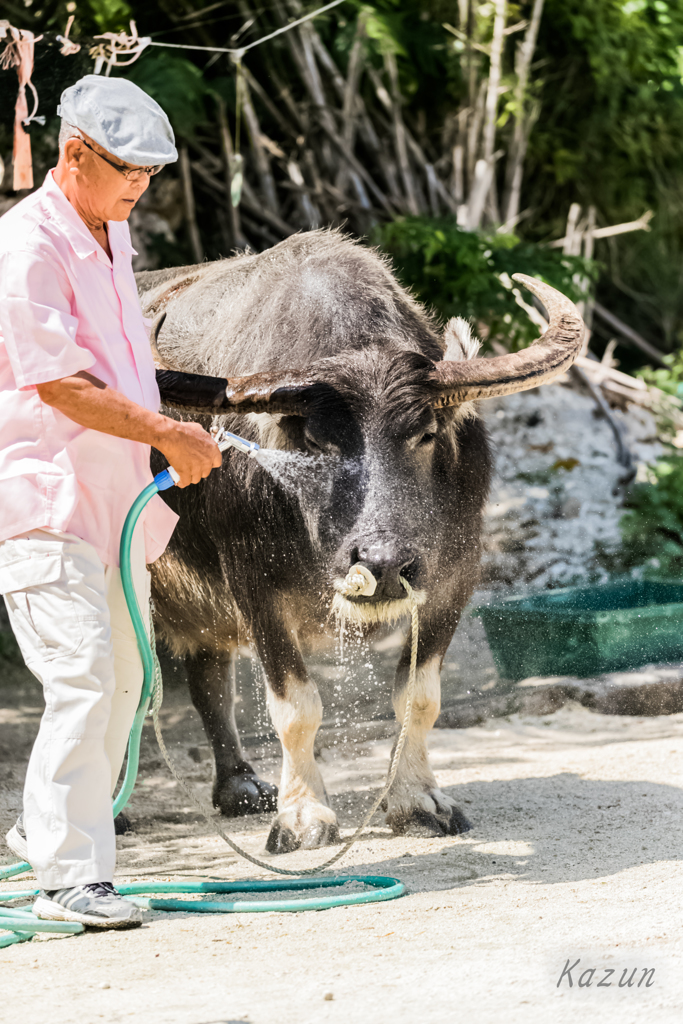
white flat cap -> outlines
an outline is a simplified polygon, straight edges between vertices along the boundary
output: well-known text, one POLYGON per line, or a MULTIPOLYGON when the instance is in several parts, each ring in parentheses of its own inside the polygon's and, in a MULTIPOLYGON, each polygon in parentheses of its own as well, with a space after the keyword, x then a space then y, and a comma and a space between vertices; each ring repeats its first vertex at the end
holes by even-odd
POLYGON ((79 129, 111 154, 128 163, 142 166, 164 164, 176 161, 178 157, 172 128, 165 112, 151 97, 136 85, 124 78, 108 78, 92 74, 85 76, 64 91, 57 112, 67 123, 79 129))

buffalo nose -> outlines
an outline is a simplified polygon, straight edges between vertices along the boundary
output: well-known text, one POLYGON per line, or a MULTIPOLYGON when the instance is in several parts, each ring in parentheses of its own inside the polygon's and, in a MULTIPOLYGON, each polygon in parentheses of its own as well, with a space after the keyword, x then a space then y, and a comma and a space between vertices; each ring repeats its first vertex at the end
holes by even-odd
POLYGON ((398 546, 390 540, 379 539, 359 546, 352 553, 351 562, 365 566, 377 581, 377 586, 373 596, 374 600, 385 600, 405 598, 405 592, 399 577, 407 574, 406 579, 410 574, 410 570, 415 560, 413 554, 403 546, 398 546))

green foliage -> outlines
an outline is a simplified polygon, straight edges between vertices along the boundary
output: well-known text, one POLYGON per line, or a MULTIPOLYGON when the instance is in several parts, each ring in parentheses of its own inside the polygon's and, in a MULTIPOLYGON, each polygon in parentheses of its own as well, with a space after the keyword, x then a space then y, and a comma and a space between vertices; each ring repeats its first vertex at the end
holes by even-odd
MULTIPOLYGON (((416 295, 445 318, 457 315, 483 322, 490 330, 489 338, 498 338, 513 350, 523 347, 538 337, 538 329, 515 300, 513 292, 501 282, 501 274, 506 283, 514 272, 539 277, 577 301, 583 294, 576 280, 594 277, 595 266, 578 257, 568 257, 533 243, 521 242, 515 235, 474 233, 461 230, 453 219, 402 217, 376 228, 372 241, 391 256, 401 281, 412 289, 416 295)), ((531 301, 527 292, 525 301, 531 301)))
POLYGON ((620 524, 624 548, 618 555, 618 569, 625 570, 644 567, 646 573, 661 576, 683 576, 683 455, 670 455, 659 459, 651 471, 650 482, 635 485, 628 502, 629 510, 623 516, 620 524))
POLYGON ((664 356, 663 361, 667 364, 667 368, 661 367, 654 368, 648 366, 639 371, 637 375, 641 377, 647 384, 655 386, 666 393, 683 399, 683 350, 679 350, 664 356))
POLYGON ((100 32, 128 30, 129 22, 134 16, 130 5, 123 0, 87 0, 87 6, 90 10, 95 23, 100 32))
POLYGON ((162 50, 154 53, 153 57, 136 62, 128 71, 127 77, 155 99, 167 113, 176 134, 182 138, 192 138, 196 130, 207 123, 207 114, 204 103, 208 88, 201 70, 188 60, 162 50))
POLYGON ((628 322, 646 335, 658 334, 657 345, 666 351, 683 345, 683 204, 680 197, 663 195, 664 210, 654 219, 652 232, 639 232, 632 237, 627 247, 614 244, 610 247, 609 274, 613 291, 608 303, 610 309, 615 300, 631 299, 635 309, 628 322))
POLYGON ((642 213, 642 204, 651 202, 664 172, 679 169, 683 146, 683 89, 679 47, 683 32, 683 5, 654 0, 641 3, 618 0, 547 0, 539 38, 539 55, 550 62, 544 77, 543 106, 538 130, 531 139, 531 153, 542 162, 560 186, 570 181, 608 217, 622 216, 628 211, 642 213))

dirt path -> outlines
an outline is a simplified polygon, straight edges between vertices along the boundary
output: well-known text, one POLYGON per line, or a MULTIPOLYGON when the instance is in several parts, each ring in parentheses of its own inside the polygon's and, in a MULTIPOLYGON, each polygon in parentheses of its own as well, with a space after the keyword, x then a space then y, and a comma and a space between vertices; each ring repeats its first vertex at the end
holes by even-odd
MULTIPOLYGON (((602 716, 571 705, 546 718, 499 720, 469 730, 437 730, 430 746, 440 785, 455 793, 476 826, 465 838, 394 837, 379 823, 348 857, 341 870, 397 875, 407 884, 409 894, 395 902, 305 914, 152 914, 140 931, 39 939, 0 951, 1 1019, 29 1024, 109 1024, 130 1020, 154 1024, 337 1024, 438 1024, 467 1018, 479 1024, 599 1021, 639 1024, 644 1014, 658 1022, 679 1021, 683 1013, 683 944, 681 940, 683 715, 643 719, 602 716), (556 987, 568 959, 576 968, 556 987)), ((141 781, 131 805, 136 834, 120 838, 120 879, 217 877, 223 879, 254 875, 247 864, 237 861, 195 816, 147 741, 141 781)), ((383 776, 390 746, 387 740, 322 749, 326 779, 344 828, 357 820, 383 776)), ((9 824, 18 806, 22 767, 37 719, 35 697, 18 689, 0 724, 0 820, 9 824)), ((210 770, 203 737, 193 714, 171 693, 164 719, 178 761, 207 796, 210 770)), ((262 854, 268 821, 255 819, 237 826, 236 832, 248 847, 262 854)), ((286 867, 310 866, 322 855, 295 853, 276 861, 286 867)), ((260 771, 276 778, 275 749, 258 750, 260 771)), ((2 886, 13 891, 30 883, 23 880, 2 886)))

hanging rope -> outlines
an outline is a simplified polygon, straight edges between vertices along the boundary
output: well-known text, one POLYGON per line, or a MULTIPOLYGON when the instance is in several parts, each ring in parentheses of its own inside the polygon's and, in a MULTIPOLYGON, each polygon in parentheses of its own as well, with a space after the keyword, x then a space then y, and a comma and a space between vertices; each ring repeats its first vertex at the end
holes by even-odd
POLYGON ((34 45, 42 36, 36 38, 31 31, 15 28, 4 20, 0 25, 0 39, 5 38, 9 35, 10 39, 0 57, 0 69, 5 70, 15 67, 17 71, 19 86, 15 109, 13 160, 13 187, 15 191, 33 188, 32 159, 30 137, 24 128, 34 120, 44 125, 46 118, 37 115, 38 105, 38 94, 31 80, 34 61, 34 45), (27 88, 31 90, 33 101, 33 111, 28 113, 27 88))
MULTIPOLYGON (((245 46, 232 48, 170 43, 154 41, 149 37, 139 37, 135 21, 130 22, 131 34, 107 32, 93 38, 106 41, 89 50, 95 62, 94 74, 99 74, 106 63, 105 75, 109 75, 112 67, 122 67, 134 63, 148 46, 204 51, 230 54, 237 64, 248 51, 300 25, 341 4, 345 0, 331 0, 333 1, 245 46), (123 61, 118 58, 123 56, 131 58, 123 61)), ((68 26, 65 35, 68 36, 68 26)))
POLYGON ((190 44, 176 44, 149 40, 148 45, 152 46, 206 51, 231 54, 235 60, 239 60, 250 50, 300 25, 341 4, 345 0, 333 0, 330 3, 304 16, 241 48, 233 48, 202 46, 197 46, 190 44))
POLYGON ((130 25, 130 36, 124 32, 117 33, 109 32, 92 37, 96 39, 106 40, 90 50, 90 56, 95 59, 94 73, 99 74, 106 63, 105 77, 109 77, 112 67, 127 66, 135 62, 144 50, 151 42, 150 37, 139 37, 135 21, 131 20, 130 25), (123 56, 129 56, 129 60, 118 60, 123 56))
POLYGON ((60 49, 60 53, 64 56, 70 56, 80 51, 81 45, 69 39, 69 34, 76 15, 71 15, 68 19, 64 35, 57 35, 57 40, 63 44, 60 49))

